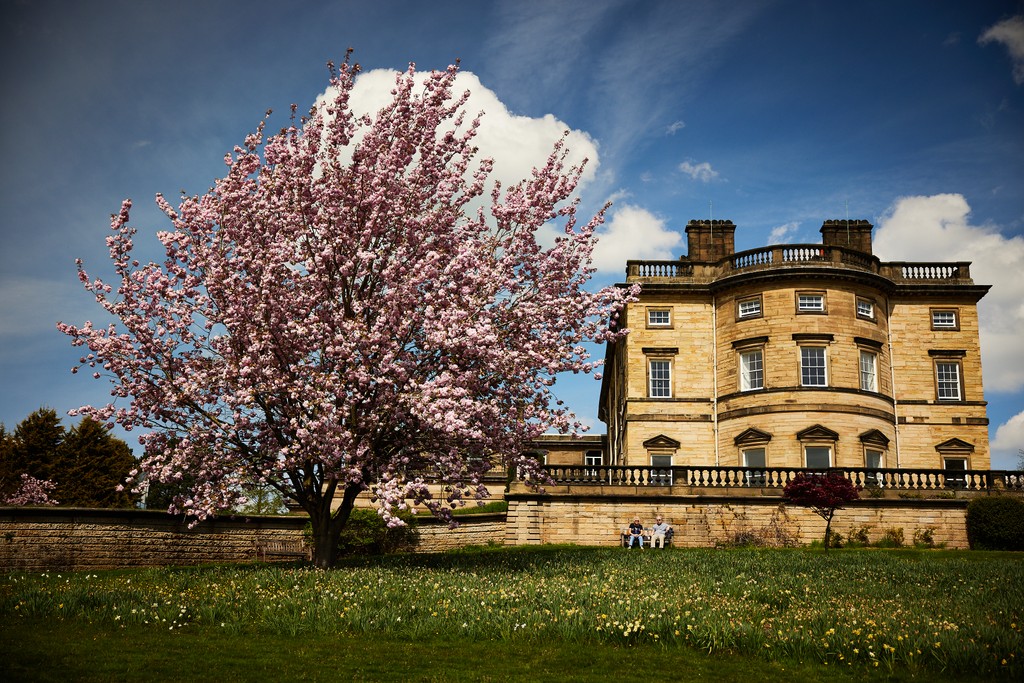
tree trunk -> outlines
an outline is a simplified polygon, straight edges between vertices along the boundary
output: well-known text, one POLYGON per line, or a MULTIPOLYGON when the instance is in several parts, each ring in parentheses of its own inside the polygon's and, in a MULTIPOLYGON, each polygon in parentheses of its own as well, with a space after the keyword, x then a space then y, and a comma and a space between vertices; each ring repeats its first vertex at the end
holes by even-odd
POLYGON ((313 548, 313 565, 319 569, 331 569, 338 559, 340 537, 353 509, 355 499, 362 490, 360 486, 350 485, 345 488, 340 508, 332 514, 330 509, 332 500, 326 499, 321 502, 319 509, 310 511, 310 520, 312 528, 313 548))
POLYGON ((826 517, 826 526, 824 542, 824 550, 827 551, 830 546, 830 527, 831 523, 834 513, 830 514, 826 517))

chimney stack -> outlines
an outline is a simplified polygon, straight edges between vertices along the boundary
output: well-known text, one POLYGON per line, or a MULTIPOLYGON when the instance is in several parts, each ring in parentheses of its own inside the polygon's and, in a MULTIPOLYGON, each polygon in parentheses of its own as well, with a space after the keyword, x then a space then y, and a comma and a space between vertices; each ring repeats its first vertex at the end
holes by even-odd
POLYGON ((837 220, 825 220, 820 230, 822 237, 822 243, 827 246, 835 246, 844 247, 860 251, 870 255, 872 251, 871 233, 873 228, 872 224, 866 220, 837 220))
POLYGON ((690 220, 685 229, 688 240, 688 260, 700 262, 715 262, 734 253, 735 249, 734 235, 736 227, 732 220, 690 220))

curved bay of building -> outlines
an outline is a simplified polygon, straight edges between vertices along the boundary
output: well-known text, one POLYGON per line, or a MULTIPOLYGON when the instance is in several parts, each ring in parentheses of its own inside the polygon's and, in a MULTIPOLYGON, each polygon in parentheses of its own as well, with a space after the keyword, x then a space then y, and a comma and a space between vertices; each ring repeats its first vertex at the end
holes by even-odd
POLYGON ((884 263, 871 254, 871 225, 865 221, 825 221, 819 245, 777 245, 738 253, 733 250, 734 225, 727 221, 692 221, 687 227, 689 255, 673 262, 629 262, 626 280, 642 284, 641 296, 623 315, 631 333, 609 348, 601 400, 601 418, 608 423, 608 465, 702 465, 759 467, 986 468, 990 467, 976 305, 989 287, 973 284, 967 263, 884 263))

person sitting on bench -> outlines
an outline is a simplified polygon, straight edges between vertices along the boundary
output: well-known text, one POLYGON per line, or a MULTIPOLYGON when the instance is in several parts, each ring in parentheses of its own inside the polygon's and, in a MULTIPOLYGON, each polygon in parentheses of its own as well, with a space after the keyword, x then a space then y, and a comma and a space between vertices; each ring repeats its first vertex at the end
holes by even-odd
POLYGON ((655 523, 651 530, 651 540, 650 544, 652 548, 657 547, 659 540, 662 548, 664 550, 666 535, 670 529, 669 525, 663 521, 662 517, 658 515, 655 523))
POLYGON ((634 541, 638 541, 640 549, 643 549, 643 527, 638 517, 632 522, 629 526, 628 548, 632 549, 634 541))

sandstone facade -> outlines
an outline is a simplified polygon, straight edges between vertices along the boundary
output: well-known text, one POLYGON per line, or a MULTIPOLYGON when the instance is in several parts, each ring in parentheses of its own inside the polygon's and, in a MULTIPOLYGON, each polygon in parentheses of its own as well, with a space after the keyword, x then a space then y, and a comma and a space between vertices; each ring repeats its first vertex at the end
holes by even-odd
MULTIPOLYGON (((735 225, 728 221, 692 221, 687 227, 690 255, 676 261, 627 263, 627 284, 640 283, 643 292, 621 317, 631 333, 608 348, 599 415, 608 425, 604 465, 706 465, 784 467, 864 467, 986 470, 990 465, 976 305, 989 288, 971 281, 968 263, 883 263, 871 253, 871 224, 865 221, 826 221, 821 245, 779 245, 737 253, 733 251, 735 225)), ((572 457, 557 444, 544 443, 550 461, 572 457)))

